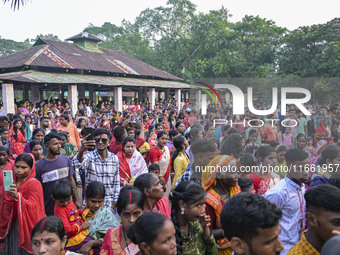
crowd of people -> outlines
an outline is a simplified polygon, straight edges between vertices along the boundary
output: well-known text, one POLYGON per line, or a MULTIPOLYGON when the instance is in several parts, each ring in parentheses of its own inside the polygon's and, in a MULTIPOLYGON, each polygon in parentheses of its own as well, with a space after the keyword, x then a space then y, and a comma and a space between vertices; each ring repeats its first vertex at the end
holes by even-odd
POLYGON ((148 102, 123 102, 123 112, 116 112, 111 101, 104 101, 97 104, 85 99, 80 100, 77 112, 72 112, 68 103, 54 100, 33 104, 26 102, 16 104, 16 113, 0 117, 0 249, 4 255, 39 254, 91 254, 112 255, 116 254, 187 255, 200 254, 241 255, 312 254, 335 255, 339 251, 340 217, 340 146, 338 142, 340 130, 339 104, 329 106, 307 105, 311 115, 304 116, 300 109, 290 105, 286 116, 281 115, 279 111, 266 116, 256 116, 246 109, 246 114, 237 116, 233 115, 231 106, 218 107, 209 103, 207 115, 202 116, 194 101, 187 100, 183 105, 172 99, 157 101, 153 108, 148 102))

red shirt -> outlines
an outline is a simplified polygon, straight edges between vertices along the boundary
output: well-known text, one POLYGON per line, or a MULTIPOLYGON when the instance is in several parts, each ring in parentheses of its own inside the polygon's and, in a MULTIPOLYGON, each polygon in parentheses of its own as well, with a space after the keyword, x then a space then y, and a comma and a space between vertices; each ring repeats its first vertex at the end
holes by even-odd
POLYGON ((83 221, 78 210, 76 208, 72 200, 67 206, 63 207, 59 206, 56 202, 55 204, 54 211, 54 215, 58 217, 62 220, 66 233, 69 235, 69 239, 71 239, 81 232, 82 231, 81 224, 83 221))

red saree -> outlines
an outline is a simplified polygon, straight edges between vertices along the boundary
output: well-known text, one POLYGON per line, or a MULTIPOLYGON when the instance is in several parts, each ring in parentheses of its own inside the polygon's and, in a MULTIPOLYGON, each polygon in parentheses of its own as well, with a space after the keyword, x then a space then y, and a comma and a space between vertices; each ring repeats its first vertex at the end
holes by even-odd
MULTIPOLYGON (((2 192, 0 208, 0 239, 4 239, 9 233, 11 230, 13 221, 17 216, 18 222, 19 241, 18 245, 32 254, 32 245, 30 235, 33 228, 38 221, 45 217, 44 200, 42 187, 40 182, 34 178, 36 174, 35 166, 34 162, 30 173, 19 187, 18 190, 18 201, 15 201, 9 192, 3 190, 2 192)), ((13 170, 13 175, 14 183, 17 182, 15 174, 13 170)))

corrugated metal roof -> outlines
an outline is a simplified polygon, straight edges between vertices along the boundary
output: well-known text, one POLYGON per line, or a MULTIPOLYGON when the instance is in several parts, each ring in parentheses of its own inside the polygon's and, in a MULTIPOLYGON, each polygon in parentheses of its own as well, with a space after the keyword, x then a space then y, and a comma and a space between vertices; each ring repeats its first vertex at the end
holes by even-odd
POLYGON ((30 66, 35 68, 37 67, 50 68, 52 73, 54 68, 61 69, 72 69, 103 72, 108 73, 123 74, 129 76, 134 76, 139 75, 147 78, 151 78, 182 81, 182 79, 145 63, 122 52, 116 50, 100 49, 102 53, 88 51, 79 46, 72 43, 63 42, 46 39, 39 39, 38 45, 34 46, 29 49, 13 54, 6 56, 0 58, 0 69, 30 66))
POLYGON ((116 77, 100 76, 91 75, 69 74, 53 73, 33 71, 23 71, 21 72, 17 72, 4 74, 0 74, 0 79, 4 82, 13 82, 39 84, 86 84, 96 85, 113 86, 125 86, 144 87, 173 88, 173 89, 177 88, 186 89, 193 88, 191 85, 176 81, 171 81, 151 79, 133 78, 116 77))

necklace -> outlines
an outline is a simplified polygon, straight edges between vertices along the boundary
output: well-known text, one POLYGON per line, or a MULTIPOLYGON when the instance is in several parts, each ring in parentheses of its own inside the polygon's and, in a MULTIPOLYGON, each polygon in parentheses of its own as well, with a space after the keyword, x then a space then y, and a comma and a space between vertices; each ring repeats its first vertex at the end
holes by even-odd
POLYGON ((122 230, 125 242, 126 246, 127 249, 129 254, 131 254, 130 250, 129 249, 128 242, 127 244, 127 239, 124 229, 124 227, 122 227, 122 230))

